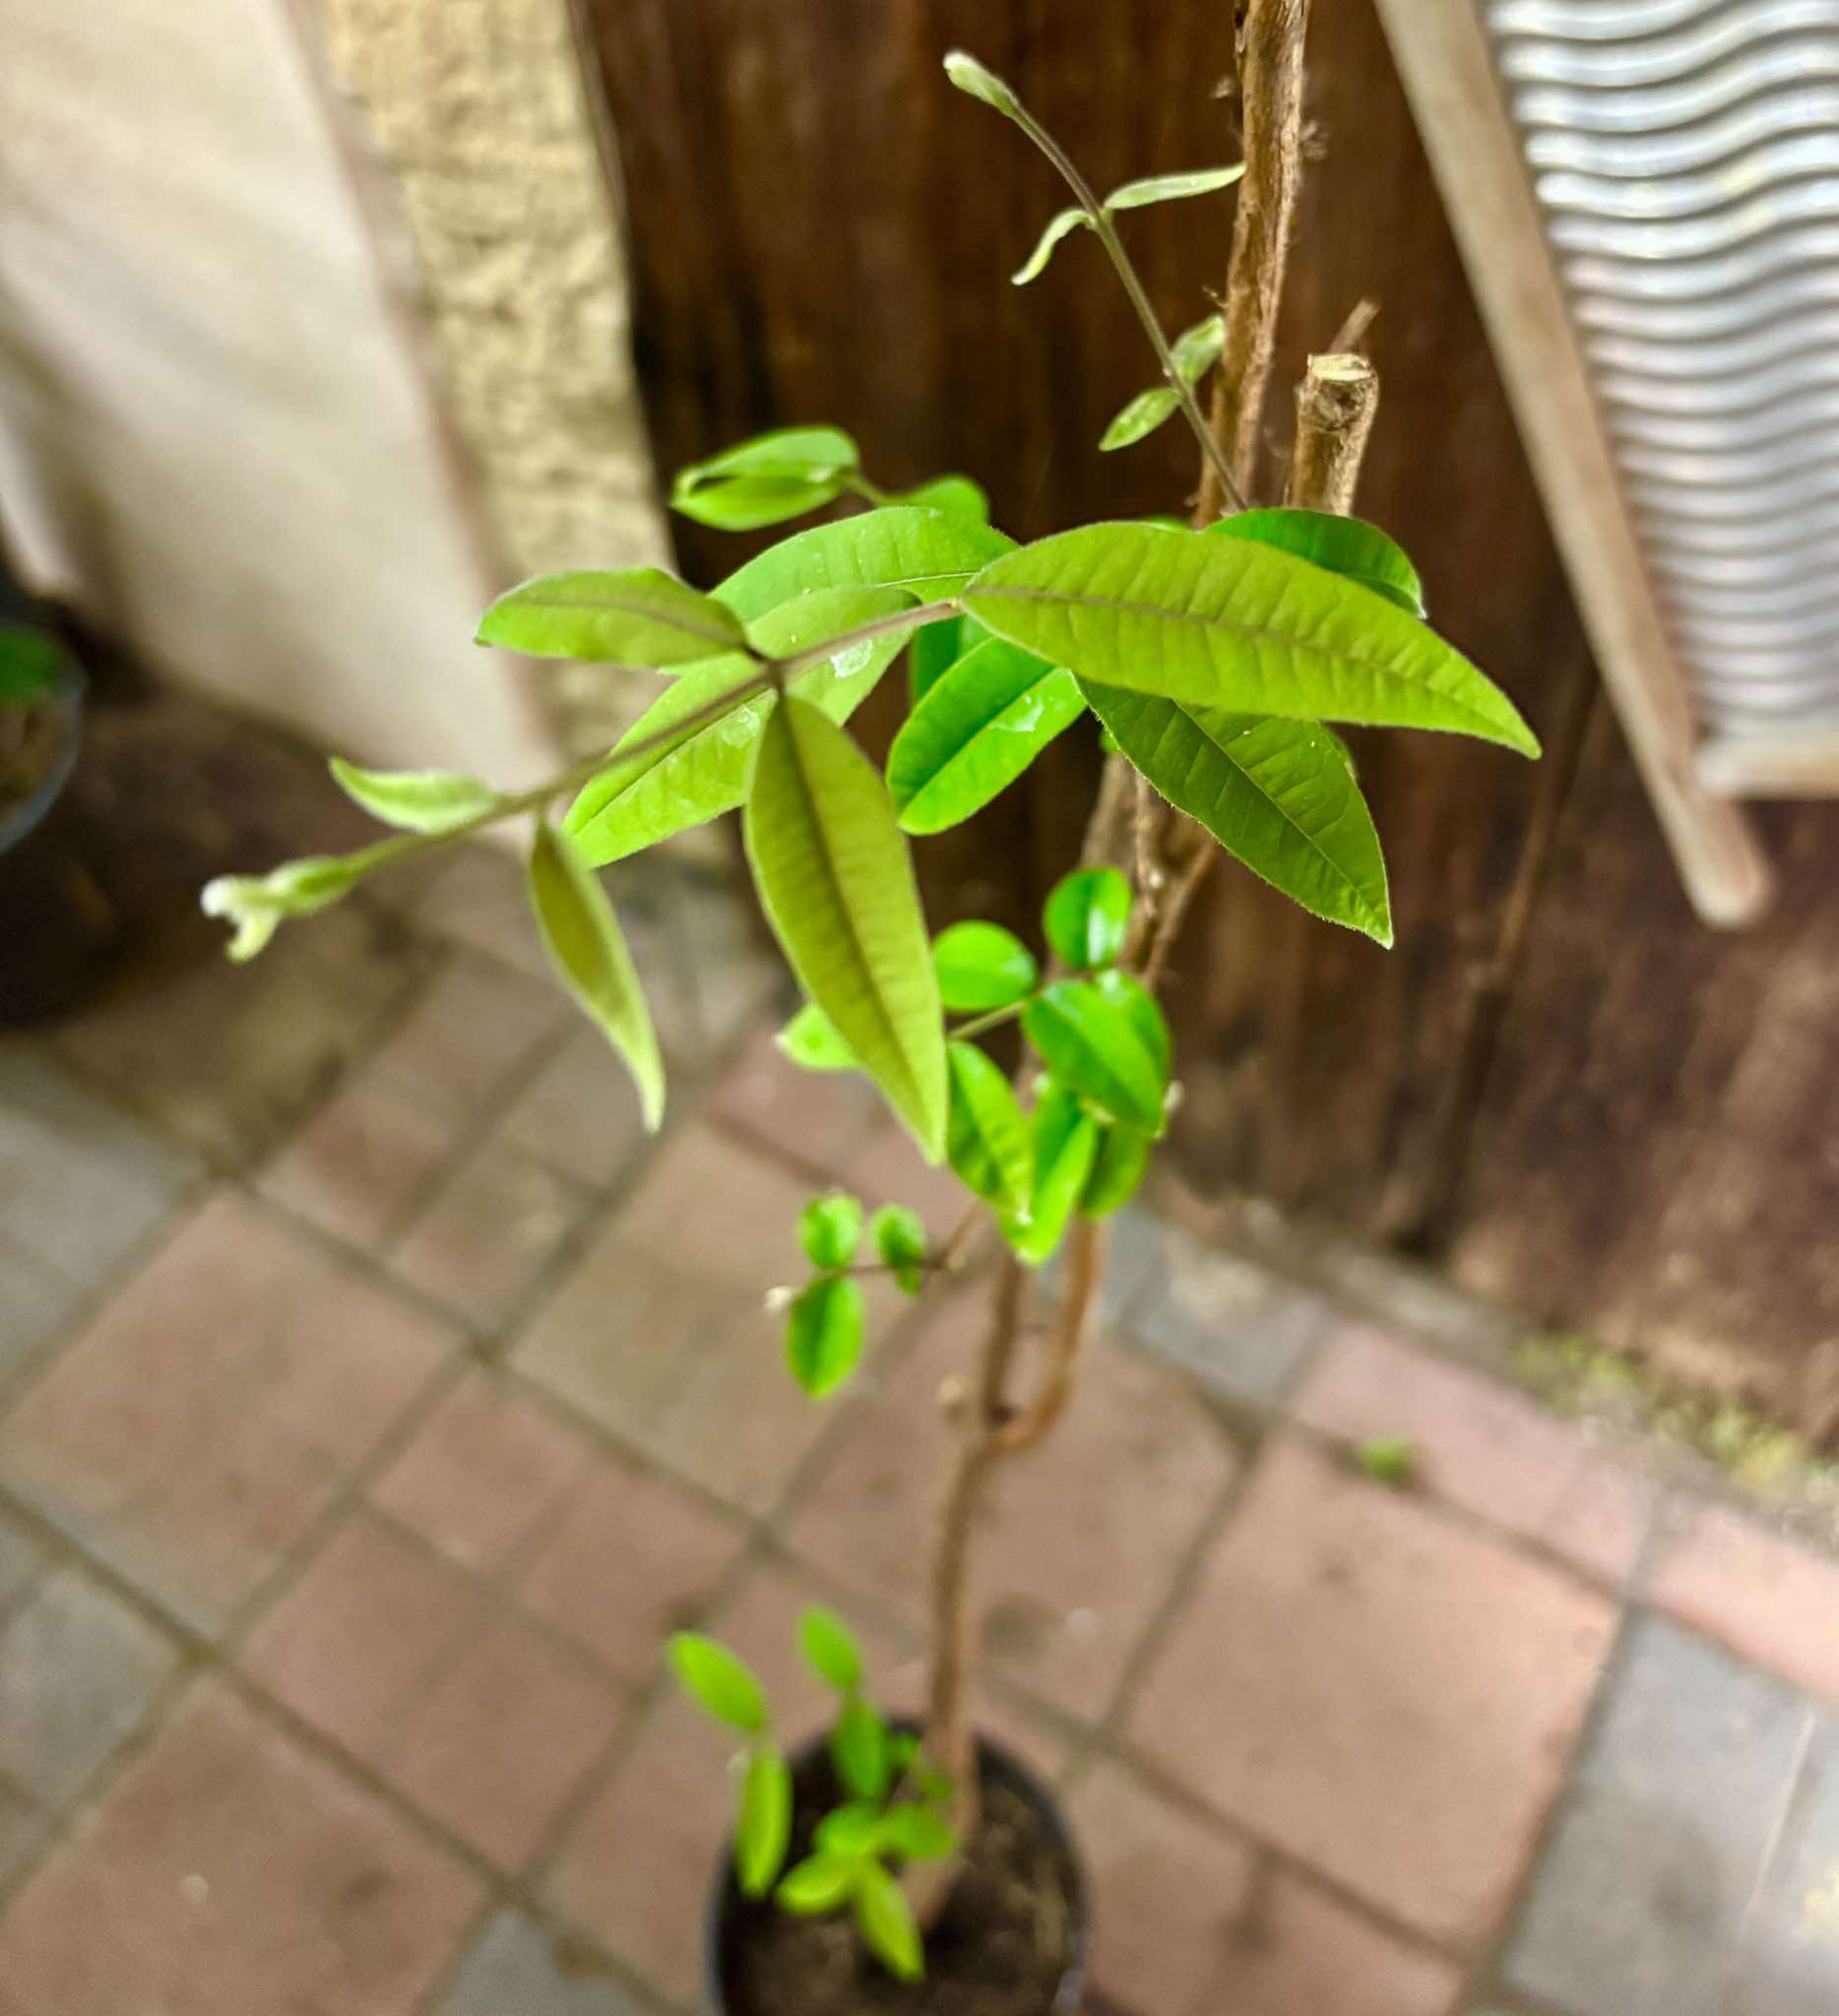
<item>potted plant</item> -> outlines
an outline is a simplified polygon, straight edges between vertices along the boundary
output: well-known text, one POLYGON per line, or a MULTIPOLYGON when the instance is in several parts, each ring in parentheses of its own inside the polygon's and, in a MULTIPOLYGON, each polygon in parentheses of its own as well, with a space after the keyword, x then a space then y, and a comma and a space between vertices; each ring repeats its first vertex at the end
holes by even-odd
POLYGON ((970 1698, 974 1516, 996 1471, 1048 1435, 1068 1405, 1105 1268, 1106 1221, 1140 1185, 1173 1101, 1173 1045, 1159 997, 1185 907, 1215 860, 1230 854, 1323 919, 1391 942, 1381 850, 1337 724, 1458 731, 1532 757, 1538 744, 1508 698, 1426 624, 1417 573, 1384 533, 1346 515, 1378 388, 1349 339, 1310 362, 1285 505, 1248 508, 1300 153, 1300 0, 1251 0, 1239 41, 1245 157, 1229 283, 1218 311, 1172 339, 1158 323, 1118 235, 1120 213, 1224 186, 1238 166, 1149 177, 1100 200, 1007 86, 963 53, 945 59, 950 81, 1013 122, 1054 162, 1074 196, 1015 279, 1025 284, 1075 231, 1098 237, 1143 325, 1162 378, 1117 415, 1101 446, 1115 450, 1178 413, 1195 434, 1202 475, 1191 521, 1097 523, 1020 545, 990 524, 978 486, 955 474, 898 496, 872 482, 841 429, 795 426, 738 445, 678 474, 672 502, 702 523, 743 529, 784 522, 854 493, 871 507, 791 535, 705 595, 655 569, 553 574, 510 590, 483 614, 479 640, 530 654, 596 661, 666 680, 654 705, 612 748, 516 794, 450 773, 333 770, 348 793, 398 832, 363 850, 212 883, 203 902, 234 924, 231 957, 254 956, 283 921, 331 905, 371 873, 507 818, 530 822, 530 900, 558 976, 631 1070, 652 1127, 666 1103, 660 1048, 631 957, 595 869, 735 807, 761 906, 807 999, 780 1040, 797 1066, 865 1073, 930 1162, 948 1161, 967 1193, 960 1228, 937 1247, 910 1210, 815 1197, 797 1227, 810 1274, 779 1296, 789 1372, 820 1404, 849 1380, 863 1348, 862 1273, 880 1270, 911 1294, 992 1248, 990 1311, 976 1362, 948 1399, 956 1431, 932 1563, 930 1685, 918 1727, 882 1716, 848 1625, 819 1609, 797 1621, 805 1656, 838 1695, 835 1724, 819 1742, 787 1754, 754 1675, 716 1641, 682 1633, 667 1648, 679 1679, 734 1739, 738 1813, 713 1905, 711 1996, 730 2016, 875 2008, 1037 2016, 1075 2004, 1085 1918, 1076 1859, 1050 1799, 975 1732, 970 1698), (1046 899, 1044 965, 1017 936, 976 920, 928 936, 913 873, 910 840, 968 818, 1089 714, 1109 748, 1082 853, 1046 899), (850 738, 844 723, 907 647, 912 704, 881 773, 850 738), (1054 1310, 1024 1391, 1022 1339, 1039 1271, 1057 1268, 1054 1310), (1013 1023, 1029 1061, 1012 1079, 980 1040, 1013 1023))

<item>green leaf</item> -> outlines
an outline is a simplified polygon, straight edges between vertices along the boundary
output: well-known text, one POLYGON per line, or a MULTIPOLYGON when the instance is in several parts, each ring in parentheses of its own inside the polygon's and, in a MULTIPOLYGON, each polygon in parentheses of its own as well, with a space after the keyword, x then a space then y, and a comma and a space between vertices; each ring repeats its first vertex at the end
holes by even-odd
POLYGON ((841 1786, 856 1798, 878 1803, 886 1797, 892 1769, 885 1727, 874 1710, 857 1695, 847 1701, 831 1733, 828 1752, 841 1786))
POLYGON ((1378 836, 1337 737, 1319 725, 1196 706, 1088 683, 1085 696, 1133 765, 1166 800, 1203 825, 1230 853, 1314 914, 1348 926, 1389 946, 1392 936, 1385 869, 1378 836))
POLYGON ((1338 720, 1467 732, 1533 756, 1539 744, 1505 695, 1433 632, 1367 590, 1270 545, 1123 523, 1095 526, 1051 536, 989 564, 963 593, 966 608, 995 633, 1089 679, 1195 704, 1307 720, 1338 720))
POLYGON ((798 1622, 799 1643, 805 1659, 817 1675, 836 1690, 846 1693, 862 1685, 863 1670, 859 1644, 851 1628, 833 1611, 821 1606, 809 1606, 801 1612, 798 1622))
POLYGON ((821 1269, 840 1269, 852 1264, 859 1242, 862 1226, 862 1209, 856 1197, 840 1192, 810 1201, 801 1214, 798 1230, 801 1245, 812 1265, 821 1269))
POLYGON ((68 665, 67 654, 55 639, 45 632, 25 624, 0 623, 0 708, 19 709, 34 705, 55 693, 66 674, 68 665))
POLYGON ((717 1641, 697 1632, 677 1632, 667 1641, 667 1656, 683 1686, 709 1714, 745 1734, 763 1735, 769 1723, 766 1702, 758 1681, 743 1662, 717 1641))
POLYGON ((1127 942, 1133 896, 1127 879, 1114 866, 1075 869, 1060 879, 1047 897, 1043 914, 1044 929, 1053 957, 1078 972, 1111 965, 1121 955, 1127 942))
POLYGON ((1237 182, 1244 174, 1244 162, 1237 162, 1218 167, 1173 172, 1137 179, 1119 187, 1105 198, 1103 208, 1114 212, 1211 193, 1237 182))
POLYGON ((1223 315, 1213 314, 1185 330, 1173 342, 1172 350, 1178 372, 1189 385, 1196 383, 1220 356, 1224 342, 1225 328, 1223 315))
POLYGON ((957 88, 1009 117, 1014 117, 1019 106, 1014 91, 966 51, 952 50, 942 60, 948 80, 957 88))
POLYGON ((1100 1149, 1102 1128, 1071 1092, 1049 1082, 1036 1102, 1033 1131, 1037 1177, 1028 1221, 1003 1220, 1002 1233, 1020 1258, 1038 1268, 1053 1255, 1088 1183, 1100 1149))
POLYGON ((1395 1489, 1409 1489, 1417 1480, 1417 1458, 1414 1444, 1405 1437, 1380 1437, 1362 1442, 1354 1451, 1356 1466, 1369 1479, 1395 1489))
POLYGON ((570 658, 651 668, 671 666, 744 649, 745 639, 734 613, 657 568, 616 571, 571 571, 539 577, 510 590, 487 608, 478 625, 476 641, 548 658, 570 658))
MULTIPOLYGON (((741 805, 754 745, 777 698, 762 692, 646 754, 622 762, 619 748, 659 734, 709 706, 757 667, 737 655, 696 664, 672 683, 623 736, 607 766, 580 792, 564 824, 591 862, 602 866, 741 805)), ((911 597, 898 590, 842 589, 796 594, 747 626, 760 649, 772 656, 787 655, 910 604, 911 597)), ((850 646, 793 677, 790 688, 841 724, 867 696, 905 642, 900 633, 850 646)))
POLYGON ((775 1891, 776 1904, 793 1916, 816 1916, 839 1908, 851 1899, 857 1873, 856 1861, 818 1854, 805 1858, 787 1872, 775 1891))
POLYGON ((1131 976, 1113 969, 1091 979, 1055 981, 1023 1013, 1023 1031, 1058 1082, 1112 1120, 1159 1137, 1165 1125, 1164 1101, 1171 1060, 1167 1029, 1152 996, 1131 976))
POLYGON ((1170 387, 1153 387, 1137 394, 1116 413, 1107 427, 1099 442, 1100 450, 1109 452, 1132 445, 1160 427, 1179 408, 1179 396, 1170 387))
POLYGON ((826 1855, 849 1858, 856 1858, 874 1854, 878 1848, 881 1816, 878 1804, 860 1800, 852 1800, 834 1808, 819 1820, 814 1831, 814 1845, 826 1855))
POLYGON ((672 486, 670 505, 685 516, 718 529, 746 530, 776 523, 832 501, 858 465, 857 447, 848 434, 830 425, 780 429, 754 438, 679 471, 672 486))
POLYGON ((923 1946, 909 1904, 900 1884, 876 1861, 864 1861, 857 1867, 855 1896, 857 1923, 866 1946, 898 1981, 919 1981, 924 1974, 923 1946))
POLYGON ((951 1041, 947 1047, 952 1083, 947 1152, 952 1168, 973 1193, 1011 1215, 1027 1212, 1033 1179, 1031 1131, 1005 1075, 984 1053, 969 1042, 951 1041))
POLYGON ((927 1254, 927 1240, 924 1225, 916 1212, 897 1204, 879 1208, 870 1221, 870 1232, 881 1260, 890 1269, 899 1288, 906 1293, 917 1295, 923 1284, 923 1263, 927 1254))
POLYGON ((913 638, 909 674, 910 702, 916 707, 950 666, 990 636, 988 632, 966 616, 955 616, 922 627, 913 638))
POLYGON ((985 804, 1024 772, 1043 747, 1084 712, 1084 701, 1071 674, 992 638, 961 658, 931 687, 897 733, 887 761, 888 784, 904 830, 931 834, 959 823, 985 804))
POLYGON ((436 771, 385 772, 362 769, 338 756, 328 763, 333 777, 348 796, 380 821, 402 829, 424 834, 443 832, 489 812, 500 802, 491 788, 470 777, 436 771))
POLYGON ((741 1782, 734 1847, 736 1877, 744 1895, 757 1898, 767 1894, 784 1864, 790 1843, 793 1807, 792 1776, 785 1757, 775 1748, 762 1745, 750 1755, 741 1782))
POLYGON ((885 1815, 880 1829, 883 1848, 908 1860, 936 1859, 953 1854, 957 1845, 956 1834, 945 1818, 930 1806, 911 1803, 894 1806, 885 1815))
POLYGON ((1206 527, 1207 535, 1248 540, 1279 548, 1368 588, 1420 619, 1426 614, 1423 587, 1416 570, 1403 550, 1377 527, 1358 518, 1294 507, 1244 510, 1206 527))
POLYGON ((366 871, 362 854, 337 856, 311 855, 283 863, 262 876, 223 875, 211 879, 200 893, 200 907, 207 915, 229 919, 235 930, 225 954, 232 963, 243 963, 261 953, 285 918, 311 914, 332 905, 350 892, 366 871))
POLYGON ((788 477, 737 476, 669 500, 671 508, 711 529, 731 532, 752 531, 799 517, 833 502, 848 486, 840 479, 821 481, 788 477))
POLYGON ((1048 221, 1028 260, 1011 276, 1012 284, 1019 286, 1030 284, 1044 272, 1058 244, 1073 231, 1082 226, 1090 228, 1092 220, 1084 209, 1076 206, 1058 211, 1048 221))
POLYGON ((847 1381, 859 1360, 864 1340, 865 1308, 858 1281, 847 1275, 826 1275, 812 1282, 793 1301, 788 1320, 787 1356, 793 1377, 812 1399, 825 1399, 847 1381))
POLYGON ((907 590, 925 602, 954 593, 979 569, 997 556, 1014 550, 1014 542, 1001 533, 957 513, 901 505, 872 510, 792 536, 738 568, 713 594, 747 624, 794 597, 819 589, 877 587, 907 590))
POLYGON ((564 986, 624 1061, 638 1091, 646 1128, 655 1133, 662 1122, 665 1101, 665 1072, 652 1018, 617 920, 601 883, 567 839, 539 819, 528 867, 528 891, 547 955, 564 986))
POLYGON ((816 1071, 854 1070, 859 1068, 857 1061, 823 1011, 811 1004, 805 1004, 778 1034, 775 1040, 781 1052, 800 1068, 816 1071))
POLYGON ((933 940, 932 955, 944 1007, 955 1013, 980 1013, 1011 1006, 1032 991, 1040 975, 1035 957, 1018 937, 997 924, 981 920, 966 920, 946 928, 933 940))
POLYGON ((948 1098, 940 1004, 909 851, 878 774, 845 733, 808 702, 790 696, 772 713, 759 742, 743 826, 744 843, 766 914, 804 991, 825 1013, 930 1160, 937 1162, 943 1148, 948 1098))
POLYGON ((895 501, 902 504, 953 513, 986 525, 989 521, 989 504, 987 494, 974 478, 962 473, 950 472, 930 479, 900 495, 895 501))
POLYGON ((1082 1215, 1098 1221, 1118 1209, 1134 1195, 1145 1177, 1153 1146, 1152 1136, 1138 1130, 1114 1125, 1104 1128, 1095 1162, 1078 1203, 1082 1215))

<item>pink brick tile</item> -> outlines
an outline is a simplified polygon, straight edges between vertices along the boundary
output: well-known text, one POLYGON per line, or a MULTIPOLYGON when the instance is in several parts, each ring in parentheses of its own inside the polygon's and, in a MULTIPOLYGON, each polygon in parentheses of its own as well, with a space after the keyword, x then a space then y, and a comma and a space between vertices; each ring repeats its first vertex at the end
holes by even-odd
POLYGON ((1299 1418, 1349 1443, 1398 1435, 1413 1444, 1417 1476, 1432 1492, 1554 1549, 1605 1580, 1620 1583, 1633 1568, 1657 1501, 1654 1481, 1598 1452, 1577 1425, 1556 1419, 1523 1395, 1363 1325, 1349 1325, 1339 1332, 1307 1377, 1294 1408, 1299 1418))
POLYGON ((45 1863, 0 1922, 0 2009, 12 2016, 126 2016, 126 2012, 183 2012, 183 2016, 396 2016, 416 2007, 484 1901, 479 1883, 381 1803, 268 1725, 218 1680, 194 1684, 154 1743, 115 1780, 99 1804, 45 1863))
POLYGON ((586 1213, 588 1198, 578 1185, 517 1149, 495 1142, 484 1144, 456 1168, 408 1228, 393 1256, 393 1271, 476 1326, 494 1327, 524 1300, 541 1272, 586 1213))
POLYGON ((612 1735, 623 1710, 611 1691, 586 1674, 521 1624, 504 1618, 444 1670, 432 1692, 414 1704, 384 1767, 412 1800, 451 1826, 502 1867, 519 1868, 534 1855, 562 1805, 612 1735))
POLYGON ((414 918, 425 929, 511 966, 535 979, 547 981, 551 970, 532 919, 521 861, 509 849, 489 843, 466 847, 416 897, 414 918))
POLYGON ((371 1068, 420 1098, 429 1110, 451 1120, 473 1117, 502 1094, 572 1011, 553 985, 542 978, 525 976, 486 961, 463 955, 442 970, 389 1040, 375 1053, 371 1068))
POLYGON ((680 1487, 600 1457, 517 1585, 517 1599, 524 1607, 584 1644, 616 1672, 637 1677, 655 1672, 664 1635, 695 1616, 744 1542, 744 1530, 685 1494, 680 1487))
POLYGON ((1210 1802, 1402 1921, 1448 1941, 1481 1941, 1498 1921, 1551 1800, 1608 1653, 1614 1607, 1526 1557, 1460 1527, 1420 1502, 1354 1478, 1308 1448, 1286 1442, 1269 1451, 1136 1701, 1128 1724, 1135 1741, 1210 1802))
POLYGON ((254 1634, 241 1663, 250 1675, 306 1720, 372 1761, 383 1761, 406 1705, 453 1650, 477 1613, 479 1598, 466 1577, 374 1515, 360 1510, 337 1535, 254 1634))
POLYGON ((1204 2010, 1230 2009, 1234 2016, 1454 2016, 1461 1976, 1453 1965, 1375 1927, 1345 1905, 1298 1877, 1281 1871, 1270 1878, 1225 1966, 1216 2000, 1205 2003, 1204 2010))
POLYGON ((456 1341, 441 1328, 327 1254, 315 1241, 233 1195, 220 1195, 196 1213, 23 1399, 0 1430, 0 1473, 44 1512, 205 1628, 219 1627, 276 1564, 429 1379, 456 1341))
MULTIPOLYGON (((1236 1459, 1216 1419, 1176 1372, 1093 1341, 1073 1405, 1049 1441, 994 1476, 980 1555, 983 1643, 1001 1670, 1071 1714, 1095 1717, 1104 1711, 1182 1560, 1233 1474, 1236 1459)), ((926 1549, 947 1437, 935 1397, 943 1379, 967 1367, 984 1317, 984 1295, 973 1288, 940 1308, 913 1356, 868 1406, 787 1529, 793 1549, 856 1586, 920 1614, 926 1549)))
POLYGON ((1080 1786, 1071 1802, 1071 1816, 1086 1867, 1095 1933, 1091 1976, 1099 1990, 1138 2016, 1207 2016, 1220 2006, 1217 1985, 1230 1944, 1250 1901, 1254 1867, 1250 1850, 1219 1829, 1182 1812, 1115 1764, 1102 1763, 1080 1786))
POLYGON ((468 1370, 371 1490, 372 1500, 459 1562, 486 1573, 495 1571, 553 1512, 592 1460, 586 1440, 499 1374, 476 1367, 468 1370))
POLYGON ((1650 1580, 1650 1601, 1685 1622, 1725 1642, 1744 1657, 1839 1706, 1839 1562, 1766 1530, 1751 1519, 1724 1506, 1692 1501, 1673 1510, 1658 1545, 1650 1580))
POLYGON ((672 1134, 645 1172, 616 1222, 623 1237, 661 1261, 675 1263, 689 1275, 719 1279, 758 1298, 773 1285, 802 1280, 808 1269, 796 1242, 796 1218, 819 1186, 704 1123, 695 1121, 672 1134))
POLYGON ((843 1170, 842 1183, 871 1206, 883 1203, 900 1203, 918 1212, 935 1242, 941 1243, 950 1235, 973 1201, 950 1168, 927 1166, 909 1133, 889 1119, 878 1126, 843 1170))
POLYGON ((815 1073, 799 1069, 781 1053, 770 1030, 757 1037, 710 1097, 706 1111, 776 1155, 834 1179, 868 1138, 882 1109, 880 1098, 868 1080, 856 1072, 815 1073))
POLYGON ((365 1070, 332 1100, 267 1167, 258 1184, 264 1193, 329 1233, 366 1249, 378 1249, 456 1143, 460 1132, 452 1117, 430 1102, 425 1094, 374 1070, 365 1070))
POLYGON ((584 1024, 515 1100, 500 1126, 500 1137, 577 1181, 600 1189, 613 1181, 648 1145, 638 1099, 631 1080, 599 1032, 584 1024))

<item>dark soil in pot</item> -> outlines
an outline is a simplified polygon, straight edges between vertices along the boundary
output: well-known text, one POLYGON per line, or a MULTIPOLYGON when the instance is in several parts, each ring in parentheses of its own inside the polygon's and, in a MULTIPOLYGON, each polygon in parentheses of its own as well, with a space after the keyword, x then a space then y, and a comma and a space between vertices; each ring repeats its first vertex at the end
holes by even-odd
MULTIPOLYGON (((802 1920, 742 1898, 726 1861, 713 1904, 709 1957, 711 2005, 717 2016, 1071 2016, 1079 2003, 1088 1919, 1083 1882, 1069 1834, 1049 1795, 1006 1753, 986 1744, 981 1752, 983 1818, 942 1915, 926 1940, 926 1977, 919 1983, 900 1984, 865 1954, 849 1913, 802 1920)), ((839 1796, 821 1742, 794 1757, 793 1861, 808 1852, 813 1827, 839 1796)))

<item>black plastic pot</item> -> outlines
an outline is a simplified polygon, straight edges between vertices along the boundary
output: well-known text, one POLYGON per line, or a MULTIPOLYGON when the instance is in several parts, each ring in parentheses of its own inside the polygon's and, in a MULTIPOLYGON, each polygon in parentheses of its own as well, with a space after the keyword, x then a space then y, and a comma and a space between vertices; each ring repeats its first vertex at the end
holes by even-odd
MULTIPOLYGON (((1084 1872, 1073 1836, 1055 1796, 1010 1753, 986 1739, 979 1739, 980 1780, 985 1792, 1001 1787, 1016 1796, 1039 1821, 1044 1839, 1063 1858, 1068 1871, 1070 1934, 1066 1965, 1051 1998, 1030 2016, 1076 2016, 1084 1990, 1086 1958, 1090 1940, 1090 1906, 1084 1872)), ((705 1993, 709 2016, 750 2016, 729 1997, 730 1960, 735 1934, 747 1915, 763 1908, 742 1898, 733 1873, 731 1840, 724 1845, 705 1920, 705 1993)), ((794 1784, 804 1786, 813 1774, 829 1772, 825 1738, 820 1734, 791 1754, 794 1784)), ((913 1725, 896 1721, 894 1727, 912 1729, 913 1725)))

